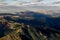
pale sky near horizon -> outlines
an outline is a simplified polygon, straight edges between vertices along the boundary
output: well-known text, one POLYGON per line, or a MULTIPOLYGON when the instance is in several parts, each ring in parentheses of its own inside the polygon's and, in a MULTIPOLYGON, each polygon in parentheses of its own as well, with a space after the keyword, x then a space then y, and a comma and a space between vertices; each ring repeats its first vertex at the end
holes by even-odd
MULTIPOLYGON (((17 2, 22 2, 20 1, 28 2, 32 2, 32 0, 5 0, 1 1, 1 0, 0 1, 0 3, 1 5, 3 1, 3 4, 4 2, 9 4, 10 5, 15 4, 17 2)), ((39 2, 43 3, 47 3, 46 4, 53 2, 59 2, 60 0, 42 0, 39 2)), ((57 5, 58 5, 58 4, 57 3, 57 5)))

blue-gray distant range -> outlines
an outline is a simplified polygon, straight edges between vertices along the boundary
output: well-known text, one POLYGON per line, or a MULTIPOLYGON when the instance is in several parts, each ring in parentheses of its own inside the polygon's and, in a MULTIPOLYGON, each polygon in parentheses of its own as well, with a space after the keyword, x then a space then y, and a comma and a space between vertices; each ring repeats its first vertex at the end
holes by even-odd
POLYGON ((24 6, 0 6, 0 13, 11 13, 16 14, 16 12, 27 11, 32 11, 41 13, 48 14, 54 16, 52 15, 56 16, 60 16, 60 7, 58 6, 45 6, 33 5, 28 5, 24 6))

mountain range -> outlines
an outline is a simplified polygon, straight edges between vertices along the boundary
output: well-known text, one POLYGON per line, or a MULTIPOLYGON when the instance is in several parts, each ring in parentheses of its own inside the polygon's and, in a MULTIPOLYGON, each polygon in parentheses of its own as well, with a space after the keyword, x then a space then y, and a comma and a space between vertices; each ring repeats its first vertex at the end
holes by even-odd
POLYGON ((60 17, 53 17, 51 15, 47 15, 42 13, 38 13, 39 12, 25 11, 25 12, 20 12, 20 13, 18 12, 17 14, 11 14, 10 13, 8 14, 8 13, 4 13, 2 14, 1 12, 0 15, 2 15, 2 16, 0 16, 0 40, 60 40, 60 17), (30 17, 29 20, 27 18, 24 17, 30 17), (8 16, 8 15, 12 15, 12 16, 8 16), (33 19, 30 19, 31 18, 33 17, 33 19), (6 15, 6 16, 3 16, 3 15, 6 15), (17 18, 16 15, 18 16, 17 18), (3 17, 2 16, 3 16, 3 17), (14 17, 15 16, 15 17, 14 17))
POLYGON ((0 13, 11 13, 16 14, 16 12, 27 11, 39 12, 40 13, 51 15, 54 16, 52 15, 56 16, 60 16, 60 7, 56 6, 40 6, 30 5, 28 6, 0 6, 0 13))

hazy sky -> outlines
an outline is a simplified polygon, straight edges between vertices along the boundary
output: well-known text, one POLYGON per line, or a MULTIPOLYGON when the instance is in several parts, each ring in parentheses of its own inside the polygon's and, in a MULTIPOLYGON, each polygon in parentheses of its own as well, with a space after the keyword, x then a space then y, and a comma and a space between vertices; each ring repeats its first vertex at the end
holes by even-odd
MULTIPOLYGON (((17 3, 22 1, 27 2, 32 2, 32 0, 0 0, 0 4, 4 5, 2 4, 7 3, 10 5, 12 5, 13 3, 13 5, 17 3)), ((60 1, 60 0, 44 0, 40 0, 40 2, 45 4, 48 5, 58 5, 56 6, 60 5, 60 3, 59 1, 60 1), (56 3, 55 4, 55 2, 56 2, 56 3), (59 3, 58 3, 58 2, 59 2, 59 3)))

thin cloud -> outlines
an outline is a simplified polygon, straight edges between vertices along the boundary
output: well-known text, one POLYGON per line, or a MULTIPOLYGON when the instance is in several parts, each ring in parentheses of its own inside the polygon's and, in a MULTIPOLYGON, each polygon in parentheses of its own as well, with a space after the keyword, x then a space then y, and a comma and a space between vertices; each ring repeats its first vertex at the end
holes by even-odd
POLYGON ((53 4, 60 4, 60 1, 56 2, 51 3, 53 4))
POLYGON ((39 2, 44 0, 32 0, 32 2, 39 2))
POLYGON ((44 0, 38 0, 39 2, 44 0))
POLYGON ((0 5, 4 5, 2 6, 7 5, 8 5, 8 3, 2 2, 0 2, 0 5))
POLYGON ((29 0, 27 2, 24 0, 12 0, 10 4, 10 2, 8 3, 7 3, 9 1, 5 0, 0 0, 0 5, 29 5, 33 4, 40 5, 38 4, 46 6, 47 5, 51 5, 49 6, 54 5, 52 6, 56 5, 60 5, 60 0, 50 0, 52 1, 46 0, 47 1, 43 0, 33 0, 29 1, 29 0), (40 3, 39 4, 39 2, 40 2, 40 3), (6 2, 6 1, 7 1, 7 2, 6 2))
POLYGON ((5 0, 0 0, 0 2, 3 2, 7 0, 5 0))
POLYGON ((47 2, 47 3, 45 1, 43 3, 45 4, 45 6, 60 6, 60 0, 55 0, 54 2, 53 0, 51 2, 47 2), (44 3, 45 2, 45 3, 44 3), (46 3, 46 4, 45 3, 46 3))

